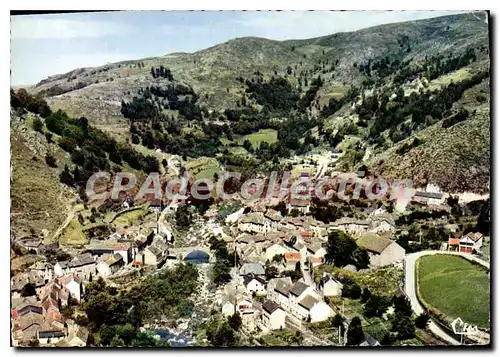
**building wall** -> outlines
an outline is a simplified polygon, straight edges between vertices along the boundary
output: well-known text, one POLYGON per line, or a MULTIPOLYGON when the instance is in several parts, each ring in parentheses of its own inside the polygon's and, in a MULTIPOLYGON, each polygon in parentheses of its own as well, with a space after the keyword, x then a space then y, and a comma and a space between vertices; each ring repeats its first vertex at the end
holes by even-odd
POLYGON ((91 273, 94 277, 97 273, 97 267, 95 263, 91 263, 93 264, 88 264, 83 266, 72 268, 69 270, 73 273, 77 274, 77 275, 85 280, 88 280, 91 273))
POLYGON ((326 320, 331 316, 333 316, 333 310, 325 302, 321 301, 320 301, 313 306, 310 311, 311 321, 312 323, 317 322, 325 321, 326 320))
POLYGON ((397 243, 393 242, 381 253, 378 260, 379 264, 378 266, 385 266, 393 263, 399 260, 400 260, 404 259, 405 255, 405 249, 400 246, 397 243))
POLYGON ((76 280, 71 280, 66 286, 67 289, 69 290, 72 297, 79 301, 81 300, 80 291, 80 284, 75 281, 76 280))
POLYGON ((264 311, 263 315, 268 315, 269 317, 269 323, 268 325, 271 330, 278 330, 285 327, 286 316, 286 312, 279 308, 273 312, 270 316, 265 312, 264 311))
POLYGON ((144 255, 144 264, 147 265, 152 265, 156 266, 157 264, 157 260, 156 256, 147 249, 144 252, 143 257, 144 255))
POLYGON ((330 280, 323 286, 323 295, 326 296, 340 296, 342 292, 342 289, 341 285, 330 280))
POLYGON ((266 249, 265 256, 266 260, 268 260, 271 262, 274 256, 278 254, 284 254, 287 250, 286 248, 280 245, 275 244, 266 249))
POLYGON ((247 285, 247 291, 250 295, 251 294, 254 292, 259 295, 265 295, 266 292, 265 287, 263 284, 254 279, 247 285))

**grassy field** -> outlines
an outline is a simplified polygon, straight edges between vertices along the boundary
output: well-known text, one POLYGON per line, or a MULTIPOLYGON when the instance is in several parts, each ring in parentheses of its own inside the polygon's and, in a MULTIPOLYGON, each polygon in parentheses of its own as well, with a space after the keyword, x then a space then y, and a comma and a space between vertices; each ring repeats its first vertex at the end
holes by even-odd
POLYGON ((59 239, 60 244, 67 245, 82 245, 88 243, 88 240, 82 230, 82 226, 75 216, 66 227, 60 236, 59 239))
POLYGON ((137 209, 126 212, 116 217, 116 218, 111 222, 120 227, 129 227, 136 224, 148 211, 147 207, 144 206, 137 209))
POLYGON ((196 179, 213 179, 214 173, 220 174, 219 165, 216 159, 214 158, 200 157, 202 158, 192 159, 187 163, 186 168, 190 173, 194 175, 196 179))
POLYGON ((262 129, 255 133, 250 134, 243 137, 241 141, 242 144, 244 140, 249 140, 251 143, 253 148, 257 148, 259 147, 261 142, 267 142, 271 144, 276 142, 278 141, 277 136, 277 131, 273 129, 262 129))
POLYGON ((418 270, 419 292, 420 297, 424 302, 432 307, 437 309, 452 318, 460 317, 465 321, 472 324, 487 328, 490 309, 490 300, 489 277, 486 271, 480 267, 462 258, 454 256, 436 255, 434 256, 424 256, 418 260, 418 270))

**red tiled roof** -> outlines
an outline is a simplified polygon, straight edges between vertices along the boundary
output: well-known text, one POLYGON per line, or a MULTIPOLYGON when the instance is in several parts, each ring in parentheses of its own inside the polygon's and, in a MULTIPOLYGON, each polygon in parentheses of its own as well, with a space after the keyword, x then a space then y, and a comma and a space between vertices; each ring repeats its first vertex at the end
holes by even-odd
POLYGON ((301 259, 301 255, 300 252, 285 252, 285 260, 288 261, 299 261, 301 259))
POLYGON ((451 245, 459 245, 459 239, 457 238, 449 238, 448 244, 451 245))

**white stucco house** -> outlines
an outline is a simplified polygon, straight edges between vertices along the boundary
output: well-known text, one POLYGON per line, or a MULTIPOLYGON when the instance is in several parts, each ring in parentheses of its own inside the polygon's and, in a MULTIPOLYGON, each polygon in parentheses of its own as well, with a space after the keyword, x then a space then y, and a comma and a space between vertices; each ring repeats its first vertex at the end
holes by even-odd
POLYGON ((249 276, 243 276, 244 283, 247 293, 251 295, 254 293, 261 296, 266 294, 266 281, 262 278, 258 276, 247 275, 249 276))
POLYGON ((320 300, 313 296, 308 295, 298 302, 298 315, 303 319, 308 319, 310 316, 310 321, 311 323, 324 321, 334 315, 333 309, 326 303, 324 301, 320 300))
POLYGON ((324 296, 340 296, 342 292, 342 290, 343 284, 338 281, 325 273, 324 274, 320 281, 318 285, 318 291, 324 296))
POLYGON ((273 301, 268 300, 262 304, 262 311, 260 323, 264 330, 279 330, 285 328, 286 313, 280 306, 280 305, 273 301))

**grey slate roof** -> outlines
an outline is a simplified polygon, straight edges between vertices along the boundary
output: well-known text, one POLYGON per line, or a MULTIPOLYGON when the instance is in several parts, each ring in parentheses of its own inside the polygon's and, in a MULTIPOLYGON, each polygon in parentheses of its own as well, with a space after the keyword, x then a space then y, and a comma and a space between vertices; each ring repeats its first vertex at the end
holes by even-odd
POLYGON ((263 310, 270 314, 271 314, 275 311, 280 308, 280 305, 273 301, 269 300, 268 300, 262 304, 262 306, 263 310))
POLYGON ((86 265, 95 263, 95 260, 91 253, 85 253, 78 256, 74 257, 74 259, 69 263, 70 267, 78 267, 86 265))
POLYGON ((250 263, 246 263, 239 269, 240 275, 247 275, 251 274, 256 275, 265 275, 265 271, 263 266, 259 263, 256 263, 252 262, 250 263))
POLYGON ((391 244, 396 242, 393 240, 381 237, 377 235, 373 234, 365 234, 356 241, 358 246, 366 248, 368 250, 380 254, 391 244))
POLYGON ((292 282, 290 277, 286 277, 288 278, 276 278, 276 284, 274 290, 279 293, 283 295, 288 297, 289 291, 292 285, 292 282))
POLYGON ((297 281, 290 289, 290 293, 296 296, 300 296, 309 286, 306 284, 300 281, 297 281))
POLYGON ((297 303, 302 306, 308 310, 310 310, 319 300, 310 295, 305 296, 302 300, 297 303))
POLYGON ((415 197, 419 197, 435 199, 441 199, 443 195, 442 193, 430 192, 418 191, 415 193, 415 197))
POLYGON ((243 276, 244 284, 246 287, 251 281, 255 279, 256 280, 262 284, 264 284, 267 282, 264 279, 258 276, 248 275, 243 276))

